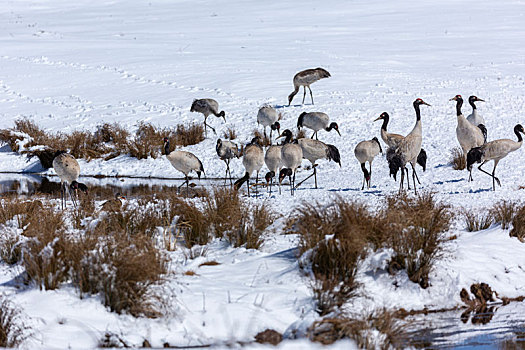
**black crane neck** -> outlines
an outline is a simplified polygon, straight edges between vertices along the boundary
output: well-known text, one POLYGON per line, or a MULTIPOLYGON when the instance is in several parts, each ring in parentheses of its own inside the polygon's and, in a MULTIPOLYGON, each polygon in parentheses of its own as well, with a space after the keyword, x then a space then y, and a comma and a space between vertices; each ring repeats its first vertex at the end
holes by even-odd
POLYGON ((518 126, 517 125, 514 129, 514 131, 516 135, 518 140, 517 142, 522 142, 523 140, 522 136, 519 130, 520 130, 518 126))
POLYGON ((383 121, 381 129, 385 131, 386 133, 388 125, 389 121, 389 115, 387 114, 385 114, 384 118, 383 116, 383 121))
POLYGON ((420 110, 420 104, 416 102, 413 103, 416 114, 416 121, 420 121, 421 117, 420 110))
POLYGON ((456 105, 457 116, 458 116, 462 115, 461 108, 462 108, 463 100, 462 98, 459 98, 455 101, 457 102, 456 105))
POLYGON ((469 103, 474 111, 475 110, 476 110, 477 107, 476 106, 474 102, 475 102, 474 99, 469 99, 469 103))

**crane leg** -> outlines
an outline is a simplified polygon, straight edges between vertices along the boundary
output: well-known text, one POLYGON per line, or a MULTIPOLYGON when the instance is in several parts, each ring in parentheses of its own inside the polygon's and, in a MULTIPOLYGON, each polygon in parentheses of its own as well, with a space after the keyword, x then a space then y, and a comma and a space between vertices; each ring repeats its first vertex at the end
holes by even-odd
POLYGON ((408 190, 409 190, 411 189, 410 184, 409 178, 408 175, 408 169, 405 165, 404 169, 406 172, 407 176, 407 180, 408 190))
POLYGON ((372 171, 371 164, 373 163, 369 162, 369 174, 368 189, 370 189, 371 185, 371 179, 372 171))
POLYGON ((311 139, 313 139, 316 133, 317 132, 314 132, 311 137, 311 139))
POLYGON ((269 194, 271 197, 272 191, 273 176, 270 180, 269 194))
POLYGON ((303 86, 304 91, 302 103, 304 106, 304 103, 306 95, 306 86, 303 86))
POLYGON ((66 206, 65 189, 65 183, 63 182, 61 182, 61 206, 62 210, 64 210, 66 206))
POLYGON ((364 175, 363 178, 362 186, 361 190, 364 190, 366 179, 366 178, 364 175))
POLYGON ((256 174, 255 190, 256 195, 255 193, 256 199, 258 196, 258 187, 257 189, 258 179, 259 171, 257 171, 256 174))
POLYGON ((401 169, 401 178, 399 192, 402 192, 403 191, 403 187, 405 174, 405 169, 403 166, 401 169))
POLYGON ((489 173, 488 172, 481 168, 486 162, 485 160, 478 168, 480 171, 492 177, 493 181, 493 190, 495 190, 495 182, 497 182, 500 187, 501 185, 500 180, 496 177, 495 176, 495 171, 497 164, 496 160, 495 163, 492 175, 489 173))
POLYGON ((308 88, 310 92, 311 97, 312 105, 314 105, 314 103, 312 91, 309 85, 308 88))
POLYGON ((421 183, 416 172, 415 173, 415 168, 413 164, 411 163, 412 168, 416 178, 419 185, 421 185, 421 183))
POLYGON ((250 190, 249 179, 248 177, 247 184, 248 197, 250 197, 250 190))
POLYGON ((317 182, 316 170, 316 167, 314 167, 314 173, 315 189, 319 188, 318 187, 317 182))
MULTIPOLYGON (((416 195, 417 193, 416 182, 416 178, 417 176, 416 172, 413 166, 412 165, 413 170, 412 175, 414 186, 414 190, 416 195)), ((408 173, 407 174, 408 176, 408 173)))

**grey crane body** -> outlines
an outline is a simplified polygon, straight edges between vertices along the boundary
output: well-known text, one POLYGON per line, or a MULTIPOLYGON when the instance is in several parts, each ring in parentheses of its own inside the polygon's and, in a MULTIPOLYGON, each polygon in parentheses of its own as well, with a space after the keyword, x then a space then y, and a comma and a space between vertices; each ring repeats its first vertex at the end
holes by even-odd
POLYGON ((415 166, 418 156, 421 152, 422 140, 422 129, 420 109, 420 105, 424 104, 430 106, 430 105, 419 98, 414 101, 413 105, 416 113, 416 122, 411 132, 394 148, 390 148, 387 152, 387 160, 389 164, 390 174, 395 176, 395 175, 400 168, 401 170, 400 192, 403 190, 403 185, 406 168, 406 164, 410 163, 412 167, 412 176, 414 184, 414 189, 417 194, 416 182, 415 184, 417 175, 415 170, 415 166))
POLYGON ((472 125, 477 126, 481 124, 486 125, 484 118, 480 115, 479 115, 475 102, 485 102, 484 100, 479 98, 476 96, 470 96, 469 99, 469 104, 470 104, 472 108, 472 112, 467 118, 467 119, 472 125))
MULTIPOLYGON (((282 145, 271 145, 266 151, 264 160, 267 167, 269 171, 265 176, 265 180, 270 184, 270 195, 271 193, 271 188, 275 175, 279 173, 282 167, 282 159, 281 157, 282 145)), ((279 188, 280 190, 280 185, 279 188)))
POLYGON ((241 154, 237 144, 231 141, 218 139, 216 146, 216 151, 219 158, 225 162, 226 165, 225 182, 228 177, 229 172, 230 184, 232 184, 232 177, 230 167, 229 167, 231 159, 240 158, 241 154))
POLYGON ((289 129, 286 129, 281 135, 280 137, 285 137, 285 140, 281 150, 281 156, 283 169, 281 171, 279 175, 279 182, 281 183, 284 177, 285 176, 282 175, 286 173, 290 180, 291 190, 291 194, 294 195, 295 185, 295 176, 297 168, 301 165, 303 154, 302 148, 299 145, 299 144, 292 139, 293 135, 289 129), (283 171, 284 168, 289 169, 284 172, 283 171))
POLYGON ((311 135, 312 140, 315 135, 317 140, 317 132, 323 129, 329 132, 333 129, 341 136, 341 135, 338 129, 338 124, 335 122, 330 123, 330 119, 328 115, 324 113, 320 112, 312 112, 308 113, 303 111, 298 118, 297 125, 298 128, 305 127, 310 129, 315 132, 311 135))
POLYGON ((252 173, 257 172, 256 181, 257 184, 259 172, 264 164, 264 153, 262 148, 260 144, 261 141, 259 137, 255 137, 244 149, 243 158, 243 165, 245 169, 245 175, 234 183, 234 187, 237 191, 244 183, 244 182, 248 182, 247 186, 248 188, 248 196, 249 194, 249 179, 252 173))
POLYGON ((208 116, 213 114, 217 117, 222 117, 226 123, 225 114, 224 110, 219 112, 219 106, 217 101, 213 99, 198 99, 194 100, 190 108, 190 112, 198 112, 204 115, 204 123, 205 133, 207 133, 207 127, 210 127, 216 135, 215 129, 208 124, 207 125, 207 120, 208 116))
POLYGON ((318 189, 317 182, 317 163, 316 165, 317 160, 322 159, 332 160, 337 163, 341 166, 340 155, 339 151, 334 145, 326 144, 320 141, 306 138, 302 138, 297 140, 298 145, 300 146, 302 150, 303 158, 308 160, 311 162, 313 169, 313 173, 305 179, 299 183, 296 187, 297 187, 305 181, 312 176, 314 176, 315 184, 315 188, 318 189))
POLYGON ((58 153, 58 151, 52 163, 54 169, 61 182, 61 199, 62 209, 66 208, 66 194, 68 191, 75 207, 77 206, 75 196, 77 189, 87 193, 87 186, 84 184, 77 181, 80 174, 80 167, 77 161, 72 155, 65 153, 58 153))
POLYGON ((456 101, 456 108, 457 120, 456 135, 462 149, 465 160, 467 154, 470 149, 483 145, 486 141, 486 137, 482 130, 486 127, 482 126, 481 128, 470 123, 462 114, 461 109, 463 102, 461 95, 457 95, 449 101, 456 101))
POLYGON ((310 87, 311 84, 321 79, 331 77, 330 73, 326 70, 322 68, 316 68, 314 69, 309 69, 301 71, 296 74, 293 79, 294 90, 288 97, 288 105, 289 107, 294 97, 298 92, 300 87, 303 86, 304 91, 302 104, 303 104, 306 96, 306 86, 309 90, 311 96, 312 106, 314 103, 312 91, 310 87))
POLYGON ((264 135, 266 138, 266 128, 270 126, 270 145, 272 141, 272 134, 273 130, 277 130, 278 133, 280 129, 279 116, 275 108, 271 106, 263 106, 258 110, 257 120, 258 124, 263 125, 264 129, 264 135))
MULTIPOLYGON (((192 170, 196 173, 199 179, 201 178, 201 173, 204 173, 204 169, 202 163, 193 153, 185 151, 175 150, 165 156, 170 162, 173 167, 180 172, 184 174, 185 180, 179 187, 179 188, 186 184, 187 192, 189 194, 189 174, 192 170)), ((169 140, 166 138, 164 138, 164 148, 165 150, 169 149, 169 140)))
POLYGON ((363 183, 361 190, 363 190, 366 182, 367 188, 370 188, 372 170, 371 166, 374 159, 379 153, 382 153, 382 149, 378 139, 375 136, 373 139, 359 142, 356 146, 354 150, 355 156, 359 162, 364 175, 363 183), (370 163, 369 164, 369 170, 366 169, 366 162, 370 163))
MULTIPOLYGON (((387 129, 390 118, 388 112, 383 112, 378 118, 373 121, 383 120, 381 128, 381 137, 387 146, 389 151, 387 154, 389 157, 394 154, 391 152, 396 149, 401 141, 405 138, 403 135, 388 132, 387 129)), ((425 150, 422 148, 417 158, 416 163, 420 165, 423 169, 423 171, 426 171, 426 167, 427 155, 425 150)), ((408 187, 410 190, 410 184, 408 181, 408 187)), ((408 168, 404 170, 408 173, 408 168)))
POLYGON ((492 177, 493 183, 493 190, 495 190, 495 181, 501 186, 500 180, 495 175, 495 171, 499 161, 505 157, 510 153, 519 149, 522 145, 523 139, 521 134, 525 134, 525 131, 522 125, 518 124, 514 128, 514 132, 517 137, 517 141, 509 139, 500 139, 489 142, 479 147, 472 148, 467 155, 467 169, 469 172, 469 181, 472 180, 472 167, 474 163, 481 163, 478 168, 482 172, 492 177), (492 160, 494 161, 494 166, 492 174, 481 168, 485 163, 492 160))

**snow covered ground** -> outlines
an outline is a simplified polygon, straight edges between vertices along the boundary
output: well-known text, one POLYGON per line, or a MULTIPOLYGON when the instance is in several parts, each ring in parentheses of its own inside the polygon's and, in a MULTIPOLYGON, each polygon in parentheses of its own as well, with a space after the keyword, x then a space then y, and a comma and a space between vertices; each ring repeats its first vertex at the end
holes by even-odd
MULTIPOLYGON (((415 121, 412 103, 418 96, 433 106, 422 106, 423 144, 430 158, 427 171, 419 174, 423 190, 436 191, 438 198, 457 207, 484 208, 501 199, 522 199, 523 150, 516 151, 503 160, 496 171, 503 184, 492 193, 490 178, 474 169, 474 182, 467 183, 467 172, 454 171, 448 164, 451 148, 457 146, 455 104, 448 99, 458 94, 486 99, 477 106, 487 123, 489 139, 515 138, 512 129, 516 123, 523 123, 525 76, 525 2, 517 0, 445 1, 298 1, 275 2, 247 1, 121 1, 7 0, 0 9, 0 128, 11 128, 18 117, 29 117, 46 130, 68 132, 79 129, 92 129, 104 122, 117 122, 134 132, 140 120, 171 128, 180 123, 202 122, 202 116, 189 111, 193 98, 215 98, 226 113, 227 123, 212 116, 208 120, 220 136, 229 126, 236 129, 239 143, 248 143, 256 126, 257 108, 266 103, 276 106, 283 116, 282 127, 295 130, 297 116, 303 111, 322 111, 339 123, 341 134, 320 132, 320 140, 336 145, 342 154, 342 168, 323 160, 318 167, 320 190, 313 190, 313 180, 300 187, 293 199, 287 192, 269 199, 276 210, 286 215, 305 199, 327 203, 337 195, 376 204, 399 187, 389 176, 384 156, 374 162, 371 190, 361 191, 362 173, 352 151, 358 142, 379 135, 380 123, 372 121, 386 110, 391 116, 389 131, 407 134, 415 121), (301 105, 301 91, 291 107, 286 106, 295 72, 320 65, 333 75, 312 85, 316 105, 301 105)), ((296 243, 293 237, 278 235, 282 222, 275 222, 261 251, 233 249, 214 241, 207 256, 222 265, 198 268, 199 261, 174 266, 174 270, 194 269, 198 276, 177 276, 169 287, 175 301, 176 317, 154 321, 110 314, 95 298, 80 300, 72 289, 46 293, 34 289, 16 290, 9 281, 20 272, 0 264, 0 292, 10 294, 33 321, 36 335, 27 347, 56 348, 91 348, 106 329, 121 334, 137 345, 146 337, 159 347, 164 341, 180 345, 250 339, 266 326, 282 332, 303 329, 316 318, 307 279, 299 272, 293 253, 296 243)), ((447 258, 440 262, 431 277, 432 288, 424 290, 404 279, 394 288, 391 276, 374 272, 366 261, 360 275, 366 294, 374 298, 357 298, 352 302, 358 310, 385 306, 412 309, 458 305, 460 289, 484 280, 500 293, 509 297, 525 295, 525 246, 497 227, 477 233, 465 233, 457 224, 458 239, 449 243, 447 258)), ((83 175, 181 177, 164 157, 139 161, 122 155, 110 161, 80 161, 83 175)), ((215 155, 216 136, 209 134, 208 140, 186 148, 200 158, 209 177, 223 176, 225 166, 215 155)), ((40 168, 36 158, 30 161, 3 148, 0 154, 0 171, 34 171, 40 168)), ((232 164, 232 172, 239 177, 244 173, 240 160, 232 164)), ((304 341, 284 343, 285 348, 304 348, 304 341)), ((299 180, 309 174, 304 169, 298 173, 299 180)), ((182 261, 182 256, 174 254, 173 262, 182 261)), ((464 104, 465 116, 471 108, 464 104)))

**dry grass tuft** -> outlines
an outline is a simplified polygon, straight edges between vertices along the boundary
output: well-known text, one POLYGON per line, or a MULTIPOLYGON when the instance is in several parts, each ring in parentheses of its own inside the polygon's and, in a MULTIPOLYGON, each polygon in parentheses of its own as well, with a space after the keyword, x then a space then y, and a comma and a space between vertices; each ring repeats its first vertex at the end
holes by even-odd
POLYGON ((464 170, 466 167, 466 160, 462 149, 458 147, 456 147, 451 150, 451 156, 450 163, 452 166, 454 170, 464 170))
POLYGON ((199 263, 199 267, 206 266, 215 266, 220 265, 220 263, 216 261, 208 261, 204 262, 200 264, 199 263))
POLYGON ((518 209, 518 203, 508 200, 500 200, 490 209, 490 213, 493 218, 494 222, 501 225, 502 229, 508 229, 518 209))
POLYGON ((359 283, 355 280, 359 262, 366 254, 367 239, 370 235, 370 228, 374 226, 374 218, 364 205, 353 202, 348 202, 340 198, 330 206, 324 207, 318 203, 311 204, 305 203, 297 210, 295 222, 292 229, 301 236, 300 247, 300 252, 303 256, 303 268, 310 268, 314 278, 312 286, 317 302, 318 311, 322 315, 329 313, 339 307, 350 298, 354 296, 359 283))
POLYGON ((247 208, 246 205, 242 216, 240 217, 240 221, 236 222, 237 229, 232 230, 228 236, 228 238, 234 247, 238 247, 243 246, 247 249, 258 249, 261 245, 263 241, 262 236, 265 230, 274 220, 275 216, 266 203, 260 203, 251 208, 247 208))
POLYGON ((162 282, 167 270, 167 258, 155 246, 153 241, 145 234, 129 235, 122 231, 108 231, 106 235, 96 230, 87 233, 85 238, 73 248, 72 260, 73 278, 81 293, 94 294, 101 294, 105 305, 115 312, 120 313, 126 311, 135 316, 158 317, 161 313, 159 304, 160 298, 152 293, 151 287, 162 282))
POLYGON ((402 323, 398 320, 394 318, 393 314, 384 310, 359 318, 327 318, 314 322, 308 330, 309 338, 313 341, 328 345, 342 339, 347 338, 354 340, 360 349, 379 349, 402 348, 407 337, 402 323))
POLYGON ((240 200, 239 192, 229 188, 215 188, 211 196, 207 198, 205 210, 205 215, 216 237, 226 237, 234 247, 238 247, 243 246, 248 249, 258 249, 262 243, 262 234, 275 218, 274 214, 266 204, 260 204, 252 207, 240 200))
POLYGON ((70 267, 70 253, 75 243, 66 235, 66 229, 63 217, 61 212, 55 212, 52 208, 46 207, 42 207, 34 211, 29 223, 22 232, 26 236, 31 238, 23 244, 23 265, 29 279, 33 281, 38 285, 40 289, 51 290, 58 288, 60 284, 68 279, 70 267))
POLYGON ((475 211, 463 210, 462 213, 463 218, 466 225, 467 232, 471 232, 478 231, 488 229, 492 225, 493 221, 493 216, 489 213, 478 213, 475 211))
POLYGON ((296 139, 305 138, 306 136, 306 132, 304 128, 302 129, 297 132, 296 139))
POLYGON ((210 196, 206 198, 205 214, 214 232, 216 237, 224 237, 233 231, 240 221, 243 214, 242 210, 243 210, 239 192, 227 187, 224 188, 216 187, 210 196))
POLYGON ((513 218, 512 223, 513 228, 510 232, 510 236, 513 237, 517 237, 521 242, 525 243, 525 205, 523 205, 517 209, 516 213, 513 218))
POLYGON ((2 235, 0 235, 0 259, 9 265, 13 265, 17 263, 21 260, 22 256, 21 242, 21 238, 16 231, 14 232, 10 230, 2 228, 2 235))
POLYGON ((228 127, 223 133, 223 138, 231 140, 233 140, 237 138, 236 131, 234 128, 228 127))
POLYGON ((59 133, 53 134, 45 132, 30 119, 25 118, 15 121, 15 128, 0 130, 0 140, 8 144, 13 151, 19 152, 38 157, 44 167, 51 168, 55 151, 67 151, 76 158, 83 158, 89 160, 95 158, 103 158, 107 160, 122 154, 128 154, 139 159, 144 159, 150 157, 156 158, 161 152, 164 137, 168 137, 171 141, 171 151, 178 145, 184 146, 196 144, 204 140, 204 131, 201 125, 194 124, 187 126, 181 124, 174 130, 156 127, 149 123, 141 122, 135 135, 131 137, 128 131, 116 123, 112 124, 106 123, 99 125, 94 133, 87 131, 75 131, 70 134, 59 133), (22 143, 24 148, 20 148, 22 143))
POLYGON ((442 245, 446 240, 444 233, 449 229, 453 216, 449 206, 435 201, 433 193, 424 193, 414 198, 404 194, 387 197, 387 203, 385 215, 390 232, 390 240, 389 245, 396 251, 390 266, 390 271, 405 269, 411 281, 417 283, 423 288, 427 288, 429 284, 429 274, 436 260, 442 256, 442 245))
POLYGON ((17 308, 4 296, 0 296, 0 347, 5 348, 18 348, 24 340, 28 338, 28 327, 21 323, 21 311, 17 308))
POLYGON ((256 129, 253 132, 253 137, 260 137, 261 143, 260 145, 263 147, 268 147, 270 144, 270 140, 267 134, 265 137, 265 135, 256 129))

